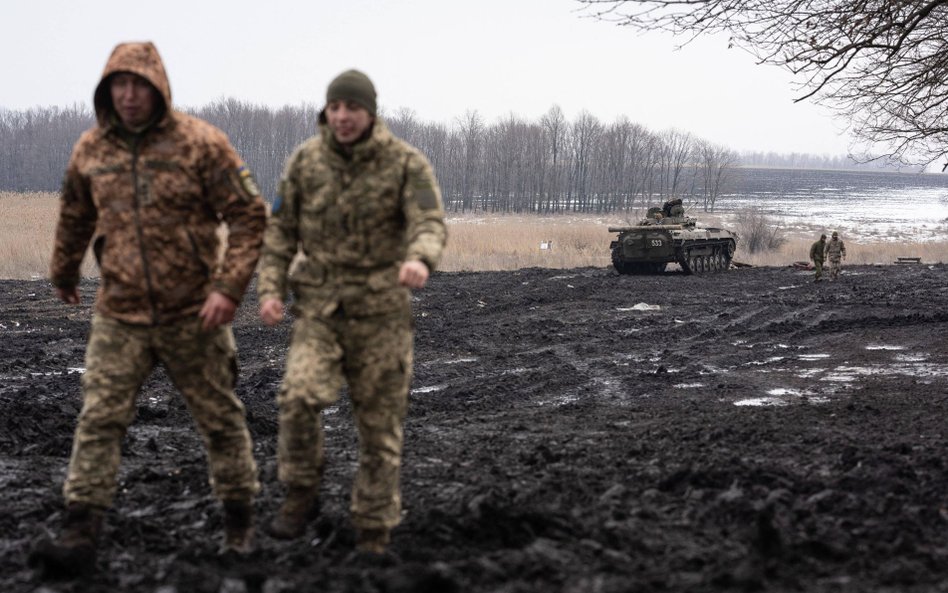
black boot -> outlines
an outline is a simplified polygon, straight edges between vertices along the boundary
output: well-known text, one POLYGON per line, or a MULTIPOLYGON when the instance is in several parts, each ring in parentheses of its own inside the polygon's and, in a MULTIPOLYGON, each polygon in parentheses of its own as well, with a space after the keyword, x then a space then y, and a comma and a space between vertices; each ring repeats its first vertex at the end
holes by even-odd
POLYGON ((253 522, 254 514, 252 503, 248 501, 226 500, 223 502, 224 512, 224 521, 225 537, 222 552, 227 553, 233 552, 242 555, 249 553, 252 549, 254 530, 253 522))
POLYGON ((393 566, 400 563, 400 559, 388 549, 390 542, 390 532, 387 528, 369 529, 361 529, 357 528, 355 538, 355 550, 347 556, 346 561, 350 563, 360 564, 380 568, 393 566))
POLYGON ((96 551, 104 517, 104 509, 83 503, 67 503, 61 535, 55 541, 45 538, 36 545, 28 560, 30 566, 37 568, 47 575, 55 577, 69 577, 93 572, 95 565, 96 551))
POLYGON ((308 523, 317 517, 320 511, 317 490, 307 486, 290 486, 285 500, 274 519, 270 522, 268 530, 269 534, 278 539, 294 539, 300 537, 304 532, 308 523))

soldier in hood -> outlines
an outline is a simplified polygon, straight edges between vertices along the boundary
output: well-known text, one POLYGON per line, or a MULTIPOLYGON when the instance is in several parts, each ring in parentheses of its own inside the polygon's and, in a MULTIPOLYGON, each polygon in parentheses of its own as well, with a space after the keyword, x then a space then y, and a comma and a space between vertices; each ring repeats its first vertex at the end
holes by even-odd
POLYGON ((83 134, 74 147, 63 184, 50 277, 58 296, 67 304, 79 304, 79 267, 90 242, 100 269, 100 279, 82 379, 83 406, 77 424, 67 477, 63 489, 66 505, 62 532, 57 539, 40 541, 31 559, 50 570, 74 573, 93 567, 105 510, 112 505, 123 437, 134 416, 136 394, 156 364, 161 364, 183 396, 206 446, 212 490, 223 503, 225 519, 224 549, 246 552, 253 536, 252 500, 259 487, 244 408, 233 391, 236 377, 235 345, 230 323, 256 265, 265 224, 265 205, 250 174, 221 130, 173 109, 169 83, 159 54, 152 43, 122 43, 112 52, 93 97, 98 124, 83 134), (220 257, 218 231, 221 221, 229 228, 226 248, 220 257))

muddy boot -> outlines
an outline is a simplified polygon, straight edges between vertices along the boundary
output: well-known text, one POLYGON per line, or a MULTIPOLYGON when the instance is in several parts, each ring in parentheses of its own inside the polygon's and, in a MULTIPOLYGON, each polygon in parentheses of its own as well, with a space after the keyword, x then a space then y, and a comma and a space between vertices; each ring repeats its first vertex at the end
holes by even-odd
POLYGON ((224 524, 225 536, 222 553, 234 553, 242 555, 249 553, 252 549, 254 530, 253 524, 254 512, 252 504, 248 501, 232 500, 227 500, 223 502, 224 512, 224 524))
POLYGON ((390 533, 388 529, 383 528, 379 529, 358 529, 356 535, 356 551, 372 554, 384 555, 390 542, 390 533))
POLYGON ((317 517, 319 513, 319 507, 317 491, 313 487, 303 486, 290 486, 286 498, 274 519, 269 523, 268 532, 271 536, 280 539, 294 539, 300 537, 305 531, 307 523, 317 517))
POLYGON ((101 531, 104 515, 104 509, 83 503, 72 502, 67 504, 61 535, 55 541, 45 538, 36 545, 28 560, 29 565, 40 570, 46 575, 54 577, 70 577, 92 572, 95 567, 96 549, 101 531))

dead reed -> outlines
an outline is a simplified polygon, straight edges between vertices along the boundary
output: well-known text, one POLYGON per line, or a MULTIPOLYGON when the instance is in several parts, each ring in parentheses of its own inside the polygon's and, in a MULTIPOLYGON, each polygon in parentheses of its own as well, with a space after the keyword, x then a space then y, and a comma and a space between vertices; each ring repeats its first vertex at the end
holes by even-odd
MULTIPOLYGON (((607 231, 607 226, 628 224, 636 218, 617 216, 604 217, 569 215, 540 217, 469 214, 448 216, 449 241, 440 269, 447 271, 467 271, 512 270, 529 267, 538 267, 562 269, 589 266, 610 267, 609 244, 615 235, 607 231)), ((11 279, 43 278, 47 275, 58 209, 57 195, 50 193, 26 193, 0 192, 0 278, 11 279)), ((890 264, 900 257, 920 257, 924 263, 948 262, 948 242, 897 242, 844 236, 848 253, 846 264, 890 264)), ((807 261, 810 244, 818 236, 820 229, 797 228, 787 235, 787 240, 778 250, 751 254, 743 252, 739 245, 735 260, 757 266, 785 266, 797 261, 807 261)), ((83 275, 95 276, 97 271, 91 257, 87 255, 83 268, 83 275)), ((714 217, 702 217, 702 224, 728 227, 727 220, 722 221, 714 217)))

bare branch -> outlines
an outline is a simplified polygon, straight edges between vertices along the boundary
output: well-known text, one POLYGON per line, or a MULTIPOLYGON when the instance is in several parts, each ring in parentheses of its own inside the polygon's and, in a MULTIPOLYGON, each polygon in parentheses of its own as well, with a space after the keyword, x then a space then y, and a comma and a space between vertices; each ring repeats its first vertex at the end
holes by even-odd
POLYGON ((689 38, 686 44, 700 35, 726 33, 732 46, 751 52, 760 64, 778 65, 799 77, 797 101, 811 100, 834 109, 849 125, 857 140, 872 146, 875 151, 908 164, 926 164, 943 156, 948 145, 948 12, 948 0, 577 0, 591 17, 641 31, 663 31, 689 38))

